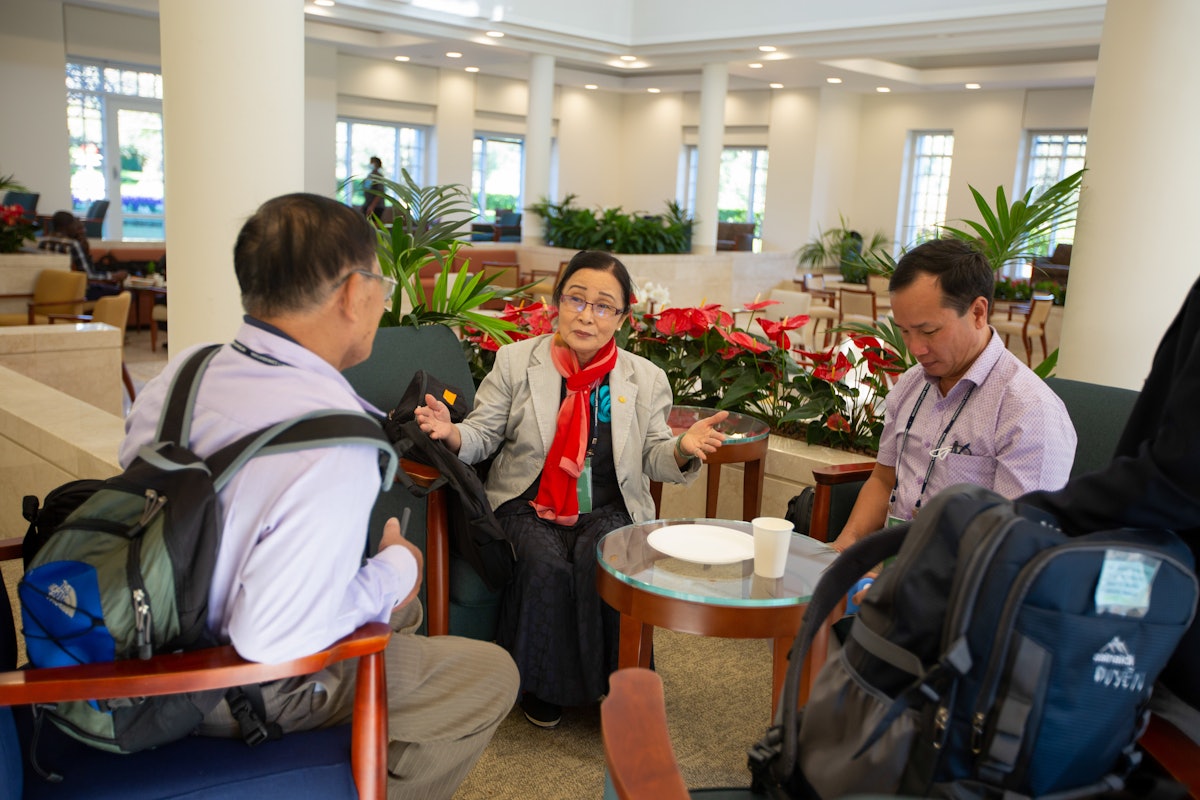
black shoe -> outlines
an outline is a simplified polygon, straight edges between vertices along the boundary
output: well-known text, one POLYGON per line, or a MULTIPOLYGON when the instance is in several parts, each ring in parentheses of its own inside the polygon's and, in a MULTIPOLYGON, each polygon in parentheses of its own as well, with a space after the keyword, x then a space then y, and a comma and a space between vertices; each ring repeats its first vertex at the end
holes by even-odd
POLYGON ((520 706, 526 717, 532 724, 547 729, 557 727, 561 721, 562 707, 542 700, 530 692, 525 692, 520 702, 520 706))

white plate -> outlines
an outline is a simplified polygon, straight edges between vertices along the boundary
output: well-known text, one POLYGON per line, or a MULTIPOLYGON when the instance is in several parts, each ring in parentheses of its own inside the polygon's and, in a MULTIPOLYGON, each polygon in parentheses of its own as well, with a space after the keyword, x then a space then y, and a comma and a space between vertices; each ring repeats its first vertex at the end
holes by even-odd
POLYGON ((754 552, 753 537, 748 534, 719 526, 703 524, 680 524, 657 529, 647 536, 647 542, 655 549, 667 555, 687 561, 704 564, 729 564, 753 558, 754 552))

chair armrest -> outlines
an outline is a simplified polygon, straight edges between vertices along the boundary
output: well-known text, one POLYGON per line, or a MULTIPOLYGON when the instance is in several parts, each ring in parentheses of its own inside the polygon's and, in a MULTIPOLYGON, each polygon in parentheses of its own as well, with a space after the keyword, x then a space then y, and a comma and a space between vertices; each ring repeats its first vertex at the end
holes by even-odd
POLYGON ((864 462, 829 466, 813 469, 814 493, 809 533, 811 537, 823 541, 828 539, 832 501, 832 487, 842 485, 866 482, 874 468, 874 462, 864 462))
POLYGON ((79 297, 77 298, 65 299, 39 303, 30 301, 27 305, 31 311, 37 308, 52 306, 56 306, 74 304, 81 304, 87 302, 86 297, 79 297))
POLYGON ((1200 797, 1200 746, 1170 723, 1156 715, 1152 715, 1148 726, 1139 742, 1144 751, 1175 780, 1184 785, 1190 797, 1200 797))
POLYGON ((606 764, 619 800, 653 797, 657 800, 685 800, 689 794, 678 767, 668 733, 662 683, 658 674, 643 668, 625 668, 610 675, 609 693, 601 706, 602 735, 606 764))
POLYGON ((20 537, 12 537, 14 538, 0 539, 0 561, 18 560, 22 558, 22 547, 23 539, 20 537))
POLYGON ((26 293, 18 293, 0 294, 0 299, 12 299, 31 298, 35 295, 31 292, 26 293))
POLYGON ((240 657, 231 645, 186 652, 165 654, 145 660, 131 659, 77 666, 13 671, 0 674, 0 705, 9 705, 104 698, 138 697, 232 687, 314 673, 338 661, 383 652, 392 632, 386 623, 368 623, 320 652, 276 664, 250 662, 240 657))
MULTIPOLYGON (((426 536, 425 559, 427 633, 431 636, 449 634, 449 536, 446 492, 444 488, 440 488, 426 495, 426 536)), ((402 458, 399 466, 419 487, 428 488, 442 475, 435 467, 402 458)))

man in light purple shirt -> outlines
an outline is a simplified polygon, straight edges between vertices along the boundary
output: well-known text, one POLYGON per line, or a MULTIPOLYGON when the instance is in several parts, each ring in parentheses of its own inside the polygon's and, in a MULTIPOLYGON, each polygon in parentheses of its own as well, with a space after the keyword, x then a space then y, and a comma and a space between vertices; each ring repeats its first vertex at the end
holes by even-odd
POLYGON ((903 374, 889 394, 877 462, 834 546, 839 551, 866 535, 894 522, 912 519, 932 496, 947 486, 967 482, 987 487, 1010 499, 1037 489, 1055 490, 1066 483, 1074 458, 1076 434, 1062 401, 1031 370, 1009 352, 988 322, 995 277, 987 259, 968 243, 950 239, 926 242, 902 256, 890 281, 892 315, 908 348, 919 363, 903 374))
MULTIPOLYGON (((516 700, 518 676, 510 656, 496 645, 446 636, 431 639, 410 635, 419 622, 420 551, 404 539, 397 519, 387 521, 377 554, 363 561, 369 517, 380 487, 377 451, 371 446, 350 444, 259 457, 249 461, 217 495, 224 525, 209 596, 208 629, 247 659, 266 662, 286 661, 320 650, 368 621, 390 621, 395 632, 386 653, 389 700, 389 798, 450 798, 516 700)), ((372 226, 354 210, 327 198, 297 193, 266 202, 245 224, 234 247, 235 267, 247 316, 234 341, 216 355, 202 379, 196 399, 190 447, 203 458, 252 431, 319 409, 379 412, 355 393, 340 371, 368 358, 378 322, 396 284, 378 271, 372 226)), ((263 686, 267 718, 287 731, 341 724, 351 716, 354 672, 342 663, 314 675, 263 686)), ((173 360, 140 394, 130 414, 119 458, 124 467, 153 439, 169 381, 190 350, 173 360)), ((205 718, 200 733, 237 736, 237 727, 224 701, 205 718)))

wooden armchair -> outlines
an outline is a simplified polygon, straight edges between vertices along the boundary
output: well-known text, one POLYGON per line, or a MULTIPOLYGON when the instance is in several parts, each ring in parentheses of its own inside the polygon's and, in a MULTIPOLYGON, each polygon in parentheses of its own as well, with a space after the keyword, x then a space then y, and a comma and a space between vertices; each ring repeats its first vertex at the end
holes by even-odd
MULTIPOLYGON (((386 623, 370 623, 318 653, 279 664, 246 662, 229 646, 158 656, 148 659, 46 669, 14 670, 13 623, 6 592, 3 592, 0 648, 12 647, 0 674, 0 743, 24 739, 25 725, 15 723, 9 706, 100 698, 138 697, 239 686, 314 673, 338 661, 358 657, 353 720, 346 749, 346 726, 288 735, 250 750, 241 740, 193 737, 132 755, 115 755, 91 748, 61 735, 49 722, 43 727, 40 759, 65 776, 61 784, 51 784, 32 773, 23 776, 23 753, 30 745, 23 741, 20 754, 0 746, 0 756, 8 759, 0 768, 10 786, 28 783, 24 797, 87 797, 101 775, 108 795, 130 798, 161 797, 261 797, 265 787, 294 786, 324 793, 342 787, 338 796, 385 799, 387 776, 387 713, 384 651, 392 631, 386 623)), ((0 560, 20 559, 20 539, 0 540, 0 560)))
POLYGON ((134 386, 124 358, 124 339, 131 302, 131 293, 126 290, 117 295, 103 297, 96 301, 92 313, 75 315, 67 314, 51 314, 47 316, 50 323, 63 322, 100 322, 118 329, 122 336, 122 359, 121 366, 123 382, 131 402, 136 399, 134 386))
POLYGON ((997 320, 991 323, 998 333, 1004 336, 1006 347, 1012 334, 1020 335, 1025 348, 1027 364, 1031 365, 1033 336, 1039 338, 1043 348, 1043 358, 1049 357, 1046 335, 1046 324, 1053 306, 1053 295, 1035 295, 1028 306, 1009 306, 1007 319, 997 320), (1014 310, 1020 315, 1014 318, 1014 310))
POLYGON ((874 468, 874 462, 861 462, 813 469, 814 483, 814 494, 809 535, 821 541, 830 541, 838 535, 849 516, 860 490, 874 468))
POLYGON ((27 312, 0 313, 0 326, 17 326, 49 323, 48 314, 82 314, 87 287, 87 275, 83 272, 47 269, 39 273, 32 293, 0 295, 4 299, 27 298, 27 312))

